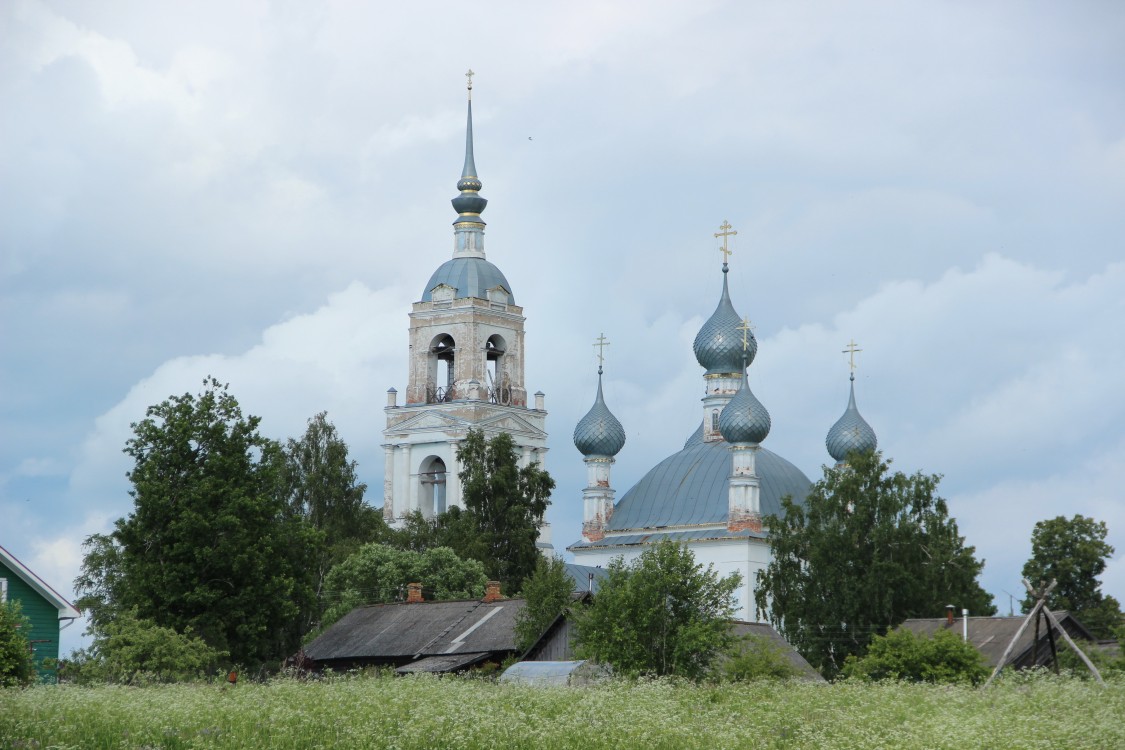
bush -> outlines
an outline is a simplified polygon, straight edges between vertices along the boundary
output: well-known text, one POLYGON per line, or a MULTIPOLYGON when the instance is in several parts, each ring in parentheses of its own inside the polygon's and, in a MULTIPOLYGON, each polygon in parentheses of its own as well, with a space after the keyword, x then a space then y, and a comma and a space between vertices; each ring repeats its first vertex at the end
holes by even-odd
POLYGON ((799 672, 789 659, 785 650, 772 640, 761 636, 747 635, 741 639, 720 667, 720 677, 725 681, 740 682, 767 679, 787 679, 797 676, 799 672))
POLYGON ((26 634, 30 629, 29 621, 22 614, 18 600, 0 604, 0 688, 26 685, 31 683, 35 676, 35 670, 32 651, 26 634))
POLYGON ((906 629, 897 629, 884 636, 875 636, 866 654, 861 658, 849 656, 842 671, 844 677, 871 680, 891 679, 915 682, 952 683, 970 682, 975 685, 987 678, 990 672, 982 654, 973 646, 948 630, 939 630, 931 637, 919 636, 906 629))

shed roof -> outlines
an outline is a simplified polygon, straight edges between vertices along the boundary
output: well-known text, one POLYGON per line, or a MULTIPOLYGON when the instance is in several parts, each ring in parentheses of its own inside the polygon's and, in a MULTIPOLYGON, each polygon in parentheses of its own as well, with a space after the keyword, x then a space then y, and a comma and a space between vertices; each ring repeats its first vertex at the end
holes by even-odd
MULTIPOLYGON (((1022 616, 1010 617, 968 617, 968 640, 984 655, 990 666, 995 667, 999 662, 1004 652, 1026 618, 1022 616)), ((931 635, 940 630, 950 630, 959 635, 963 632, 964 622, 963 618, 955 618, 951 626, 947 618, 916 618, 907 620, 900 626, 919 635, 931 635)), ((1035 639, 1033 626, 1029 626, 1022 634, 1006 664, 1021 667, 1032 666, 1031 654, 1035 639)), ((1094 636, 1066 610, 1053 611, 1054 616, 1073 639, 1094 640, 1094 636)), ((1041 628, 1038 664, 1046 664, 1050 658, 1049 647, 1045 647, 1048 637, 1046 628, 1041 628)))
POLYGON ((823 676, 805 660, 783 636, 769 624, 765 623, 738 621, 732 621, 732 632, 738 637, 749 636, 762 638, 776 645, 785 655, 791 665, 797 672, 800 679, 821 682, 825 681, 823 676))
POLYGON ((81 612, 64 598, 6 549, 0 545, 0 560, 22 580, 57 609, 59 619, 75 619, 81 617, 81 612))

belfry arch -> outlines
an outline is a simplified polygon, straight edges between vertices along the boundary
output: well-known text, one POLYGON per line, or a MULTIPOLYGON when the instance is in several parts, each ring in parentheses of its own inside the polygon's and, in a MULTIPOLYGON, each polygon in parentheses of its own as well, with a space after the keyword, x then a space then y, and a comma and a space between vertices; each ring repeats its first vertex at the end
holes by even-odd
POLYGON ((456 360, 456 343, 453 337, 447 333, 442 333, 435 337, 429 346, 426 403, 440 403, 453 400, 455 396, 456 360))
POLYGON ((447 508, 447 470, 445 462, 439 456, 430 456, 423 460, 420 466, 418 475, 419 487, 419 507, 425 517, 431 518, 445 512, 447 508))

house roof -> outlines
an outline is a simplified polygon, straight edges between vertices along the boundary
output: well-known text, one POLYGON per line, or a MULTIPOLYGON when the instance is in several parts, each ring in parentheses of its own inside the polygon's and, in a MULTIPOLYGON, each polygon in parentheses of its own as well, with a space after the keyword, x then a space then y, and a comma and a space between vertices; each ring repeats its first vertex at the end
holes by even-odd
MULTIPOLYGON (((968 640, 984 655, 990 666, 995 667, 1026 618, 1022 616, 1010 617, 968 617, 968 640)), ((950 630, 959 635, 963 632, 963 618, 955 618, 951 626, 946 617, 908 619, 900 626, 919 635, 931 635, 939 630, 950 630)), ((1034 625, 1030 625, 1021 635, 1006 665, 1021 667, 1032 666, 1031 654, 1035 639, 1034 625)), ((1067 611, 1053 611, 1054 616, 1072 639, 1094 640, 1094 636, 1076 619, 1067 611)), ((1048 642, 1047 627, 1040 627, 1039 665, 1047 663, 1050 658, 1050 648, 1043 645, 1048 642)))
POLYGON ((59 619, 75 619, 81 617, 81 612, 2 546, 0 546, 0 560, 22 580, 56 608, 59 613, 59 619))
MULTIPOLYGON (((316 662, 384 663, 391 662, 408 664, 424 658, 478 655, 471 662, 496 652, 515 652, 515 618, 525 605, 524 599, 503 599, 492 602, 472 600, 384 604, 359 607, 343 617, 305 647, 305 655, 316 662)), ((448 671, 448 669, 425 669, 422 671, 448 671)))
POLYGON ((824 681, 823 676, 805 660, 783 636, 769 624, 755 622, 733 621, 731 630, 737 637, 752 636, 765 639, 777 646, 786 657, 801 679, 820 682, 824 681))

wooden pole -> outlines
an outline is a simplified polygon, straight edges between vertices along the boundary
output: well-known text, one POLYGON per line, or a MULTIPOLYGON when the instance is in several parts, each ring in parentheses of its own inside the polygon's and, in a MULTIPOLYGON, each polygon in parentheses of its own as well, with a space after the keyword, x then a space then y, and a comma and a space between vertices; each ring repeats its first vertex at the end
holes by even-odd
POLYGON ((1048 609, 1044 609, 1048 618, 1059 630, 1063 637, 1071 648, 1075 651, 1092 673, 1100 684, 1104 687, 1105 684, 1100 673, 1095 666, 1075 643, 1048 609))
POLYGON ((1045 599, 1041 598, 1026 617, 1017 632, 1008 645, 1000 660, 989 678, 984 685, 985 688, 992 682, 1006 664, 1017 642, 1029 625, 1032 617, 1037 617, 1040 610, 1044 605, 1045 599))

